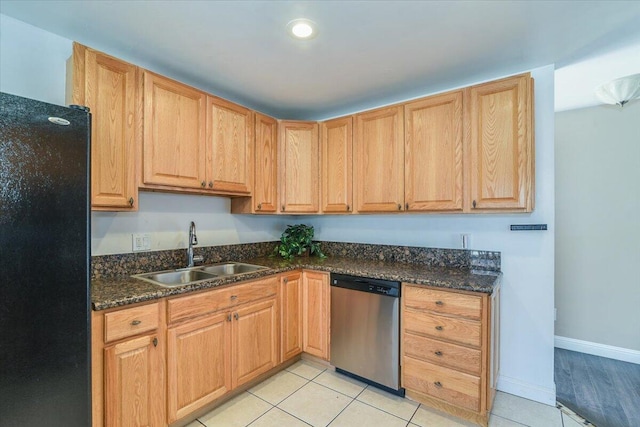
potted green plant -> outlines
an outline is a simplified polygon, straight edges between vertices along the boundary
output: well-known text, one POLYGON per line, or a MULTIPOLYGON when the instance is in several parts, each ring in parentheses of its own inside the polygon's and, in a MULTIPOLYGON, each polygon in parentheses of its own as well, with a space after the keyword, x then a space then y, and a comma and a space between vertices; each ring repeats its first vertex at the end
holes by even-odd
POLYGON ((286 259, 292 259, 297 256, 314 255, 323 258, 327 257, 322 251, 319 243, 313 242, 314 232, 314 227, 303 224, 297 225, 288 225, 286 229, 282 234, 280 242, 274 249, 274 253, 286 259))

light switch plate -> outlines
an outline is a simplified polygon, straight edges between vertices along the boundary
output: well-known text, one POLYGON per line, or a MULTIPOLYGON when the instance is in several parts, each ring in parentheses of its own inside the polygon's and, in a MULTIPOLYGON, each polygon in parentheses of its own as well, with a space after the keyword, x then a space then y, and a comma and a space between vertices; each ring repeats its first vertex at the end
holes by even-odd
POLYGON ((142 233, 136 233, 132 235, 132 248, 133 252, 136 252, 150 250, 151 246, 151 241, 150 234, 142 233))

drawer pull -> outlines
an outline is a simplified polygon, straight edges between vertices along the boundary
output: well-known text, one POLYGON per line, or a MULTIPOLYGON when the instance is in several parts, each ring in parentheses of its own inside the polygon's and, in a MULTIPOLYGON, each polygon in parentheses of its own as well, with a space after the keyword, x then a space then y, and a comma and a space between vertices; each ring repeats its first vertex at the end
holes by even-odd
POLYGON ((240 314, 236 313, 235 312, 234 317, 236 320, 239 320, 239 315, 240 314))
POLYGON ((435 355, 440 357, 441 356, 444 354, 440 351, 435 351, 434 353, 435 355))
POLYGON ((442 385, 440 381, 436 381, 435 383, 434 381, 434 385, 438 388, 442 388, 442 385))
POLYGON ((130 323, 132 327, 133 326, 136 326, 141 324, 143 322, 140 320, 134 320, 130 323))
POLYGON ((443 326, 436 326, 435 329, 439 331, 442 331, 443 330, 443 326))
POLYGON ((232 320, 232 316, 230 312, 227 316, 227 321, 231 322, 230 321, 232 320))
POLYGON ((434 303, 439 306, 443 306, 445 304, 441 301, 439 300, 434 303))
POLYGON ((232 300, 232 301, 237 299, 239 297, 236 295, 231 295, 230 299, 232 300))

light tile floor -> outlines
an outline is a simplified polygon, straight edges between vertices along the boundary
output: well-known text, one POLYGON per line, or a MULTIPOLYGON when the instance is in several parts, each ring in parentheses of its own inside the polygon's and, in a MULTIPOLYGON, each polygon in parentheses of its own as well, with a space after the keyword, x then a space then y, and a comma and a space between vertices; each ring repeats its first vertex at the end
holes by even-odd
MULTIPOLYGON (((302 360, 261 383, 189 424, 187 427, 311 427, 441 427, 474 426, 474 424, 449 416, 407 399, 400 398, 306 360, 302 360)), ((504 393, 498 391, 489 423, 490 427, 577 427, 582 424, 556 408, 504 393)))

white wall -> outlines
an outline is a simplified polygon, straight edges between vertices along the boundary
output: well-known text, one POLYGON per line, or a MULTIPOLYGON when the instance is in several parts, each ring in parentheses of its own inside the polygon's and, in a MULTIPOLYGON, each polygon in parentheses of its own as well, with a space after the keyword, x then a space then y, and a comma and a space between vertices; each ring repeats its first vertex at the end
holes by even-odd
MULTIPOLYGON (((501 350, 502 362, 499 386, 501 390, 550 404, 555 404, 555 389, 553 379, 554 233, 553 66, 533 70, 536 86, 536 210, 533 214, 511 215, 430 215, 323 217, 267 217, 233 216, 229 214, 229 201, 223 198, 149 193, 140 193, 140 211, 136 213, 92 213, 92 251, 94 255, 131 251, 130 232, 151 232, 154 249, 169 249, 185 247, 188 221, 196 220, 200 244, 207 245, 275 240, 288 223, 311 223, 317 227, 317 237, 326 240, 396 244, 453 248, 459 246, 459 233, 470 233, 472 248, 502 251, 503 286, 501 350), (549 232, 510 232, 508 226, 513 223, 548 223, 549 232)), ((45 94, 52 90, 57 104, 64 102, 64 64, 71 51, 71 42, 62 40, 68 49, 47 52, 45 57, 35 59, 42 50, 31 45, 41 46, 60 41, 59 37, 2 16, 2 55, 0 65, 3 91, 45 100, 45 94), (5 74, 7 61, 25 61, 29 72, 5 74), (33 89, 31 84, 41 78, 48 78, 47 88, 33 89), (50 79, 50 69, 60 69, 59 77, 50 79)))
POLYGON ((536 208, 532 214, 490 215, 391 215, 315 217, 307 222, 315 226, 319 240, 394 244, 451 248, 460 248, 460 233, 471 233, 471 248, 500 251, 502 255, 502 270, 504 274, 501 310, 501 372, 498 386, 501 390, 555 406, 555 387, 553 374, 554 350, 554 121, 554 72, 553 65, 531 71, 535 81, 536 191, 536 208), (509 224, 547 223, 549 231, 529 232, 510 232, 509 224))
MULTIPOLYGON (((640 351, 640 201, 640 101, 635 101, 622 108, 615 106, 600 106, 568 111, 556 114, 556 212, 557 218, 556 249, 556 296, 557 318, 555 331, 557 336, 640 351)), ((635 359, 640 361, 640 352, 635 359)))

